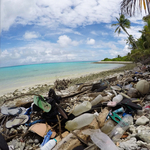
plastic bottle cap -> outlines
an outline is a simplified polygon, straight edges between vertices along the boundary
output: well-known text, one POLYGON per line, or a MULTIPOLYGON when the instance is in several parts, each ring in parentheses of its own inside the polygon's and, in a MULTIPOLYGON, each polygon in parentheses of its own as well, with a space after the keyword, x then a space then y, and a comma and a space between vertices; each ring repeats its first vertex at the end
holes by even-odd
POLYGON ((54 139, 56 142, 58 141, 54 138, 54 139))

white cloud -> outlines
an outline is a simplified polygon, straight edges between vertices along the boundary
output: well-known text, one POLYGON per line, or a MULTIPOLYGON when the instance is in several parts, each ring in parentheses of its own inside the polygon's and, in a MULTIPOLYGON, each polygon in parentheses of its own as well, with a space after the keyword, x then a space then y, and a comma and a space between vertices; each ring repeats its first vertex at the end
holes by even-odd
POLYGON ((61 35, 63 36, 60 36, 57 42, 58 44, 59 42, 60 46, 65 47, 69 45, 70 43, 71 45, 72 40, 67 36, 65 35, 61 35))
POLYGON ((45 36, 58 35, 60 35, 68 33, 72 33, 76 35, 83 35, 81 33, 72 29, 68 28, 62 28, 64 27, 50 30, 50 33, 46 33, 45 36))
POLYGON ((9 28, 13 25, 19 24, 26 25, 35 25, 51 27, 55 28, 61 24, 70 27, 76 27, 81 25, 86 26, 84 25, 89 25, 94 23, 98 23, 102 22, 107 23, 111 22, 114 17, 118 14, 120 9, 119 8, 120 0, 107 0, 109 1, 103 0, 75 0, 77 1, 69 0, 57 0, 59 1, 51 0, 24 0, 26 1, 18 0, 2 0, 1 3, 1 17, 2 27, 1 25, 2 30, 9 30, 9 28))
POLYGON ((91 31, 91 34, 96 35, 98 35, 95 31, 91 31))
POLYGON ((122 54, 123 56, 132 51, 130 50, 132 49, 129 49, 128 45, 126 45, 123 50, 122 52, 124 52, 122 54))
POLYGON ((26 33, 22 36, 26 39, 31 39, 40 37, 39 33, 34 32, 30 32, 29 31, 25 32, 26 33))
POLYGON ((118 55, 123 56, 128 55, 126 54, 132 51, 128 48, 128 45, 125 45, 123 49, 124 50, 119 51, 121 50, 115 46, 110 49, 109 52, 112 57, 117 57, 118 55))
MULTIPOLYGON (((92 56, 95 54, 97 54, 97 52, 93 52, 93 50, 81 49, 74 49, 73 46, 68 48, 63 48, 58 45, 60 44, 54 43, 41 41, 39 40, 34 40, 36 41, 32 42, 31 43, 24 46, 11 48, 10 49, 6 49, 1 52, 0 58, 1 64, 0 62, 0 67, 7 66, 17 65, 30 64, 54 62, 58 62, 75 61, 86 61, 91 60, 91 56, 92 56)), ((98 55, 95 56, 98 57, 98 55)))
POLYGON ((87 42, 87 44, 92 45, 96 44, 95 43, 95 40, 93 39, 89 39, 88 37, 87 42))
POLYGON ((67 35, 61 35, 63 36, 59 36, 57 43, 60 43, 58 44, 62 47, 66 47, 70 45, 76 46, 80 43, 76 41, 72 41, 67 35))

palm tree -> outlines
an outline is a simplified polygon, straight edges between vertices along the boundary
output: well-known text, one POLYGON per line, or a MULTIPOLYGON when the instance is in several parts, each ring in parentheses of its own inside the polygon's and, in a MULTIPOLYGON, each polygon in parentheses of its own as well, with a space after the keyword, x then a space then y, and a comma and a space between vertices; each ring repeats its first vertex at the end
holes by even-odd
POLYGON ((143 6, 146 14, 147 12, 150 16, 150 1, 148 0, 123 0, 121 3, 121 13, 130 15, 131 16, 135 15, 135 9, 138 8, 139 8, 141 12, 142 12, 142 10, 143 6))
MULTIPOLYGON (((119 23, 113 24, 111 25, 114 26, 118 26, 115 31, 116 33, 117 31, 119 35, 122 29, 128 36, 128 37, 132 36, 130 35, 129 34, 125 28, 130 28, 130 21, 127 19, 125 17, 122 13, 118 19, 116 16, 116 18, 118 22, 119 23)), ((133 42, 137 49, 137 46, 134 41, 133 39, 133 42)))
POLYGON ((142 33, 142 37, 141 35, 142 39, 144 39, 144 43, 143 43, 145 47, 145 49, 150 48, 150 19, 148 20, 146 20, 145 23, 146 23, 145 26, 144 26, 142 31, 138 31, 142 33))

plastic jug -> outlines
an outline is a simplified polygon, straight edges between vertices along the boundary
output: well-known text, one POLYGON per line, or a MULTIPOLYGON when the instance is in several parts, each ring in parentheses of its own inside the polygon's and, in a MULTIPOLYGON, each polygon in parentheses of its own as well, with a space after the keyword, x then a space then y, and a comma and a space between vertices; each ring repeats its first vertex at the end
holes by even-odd
POLYGON ((82 114, 84 115, 79 116, 74 119, 70 121, 67 121, 65 127, 67 130, 71 131, 77 129, 79 129, 85 126, 90 124, 96 116, 100 115, 96 112, 97 113, 92 114, 88 113, 82 114))
POLYGON ((84 112, 85 112, 91 109, 92 106, 90 102, 86 101, 84 101, 84 102, 78 105, 76 105, 72 113, 73 115, 77 116, 83 113, 84 112))
POLYGON ((120 95, 115 96, 112 101, 118 103, 123 99, 123 96, 119 94, 120 95))
POLYGON ((98 95, 95 99, 91 101, 92 106, 96 105, 97 104, 103 100, 103 99, 102 95, 98 95))
POLYGON ((41 150, 52 150, 52 148, 56 145, 57 141, 56 139, 51 139, 53 140, 49 140, 44 146, 39 149, 41 150))
POLYGON ((133 125, 133 117, 127 114, 128 115, 125 115, 122 119, 117 125, 117 127, 116 125, 110 134, 110 139, 111 137, 113 141, 116 142, 121 138, 124 133, 129 127, 132 123, 133 125))

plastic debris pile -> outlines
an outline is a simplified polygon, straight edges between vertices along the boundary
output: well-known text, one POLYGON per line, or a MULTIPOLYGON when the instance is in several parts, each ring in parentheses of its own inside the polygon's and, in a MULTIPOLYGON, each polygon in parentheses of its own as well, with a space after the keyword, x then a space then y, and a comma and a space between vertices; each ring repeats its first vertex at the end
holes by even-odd
POLYGON ((98 81, 91 83, 83 83, 66 88, 68 84, 63 79, 63 87, 59 85, 60 81, 57 81, 57 87, 59 91, 52 89, 49 90, 46 96, 39 95, 35 94, 32 98, 32 100, 26 102, 22 101, 18 103, 13 103, 13 105, 6 101, 1 108, 0 121, 1 121, 0 136, 0 150, 33 150, 37 149, 46 150, 76 150, 80 149, 87 150, 93 150, 97 149, 106 150, 146 150, 150 149, 150 74, 150 66, 146 65, 145 66, 139 65, 132 70, 126 71, 119 74, 114 74, 113 76, 109 76, 104 79, 99 79, 98 81))

